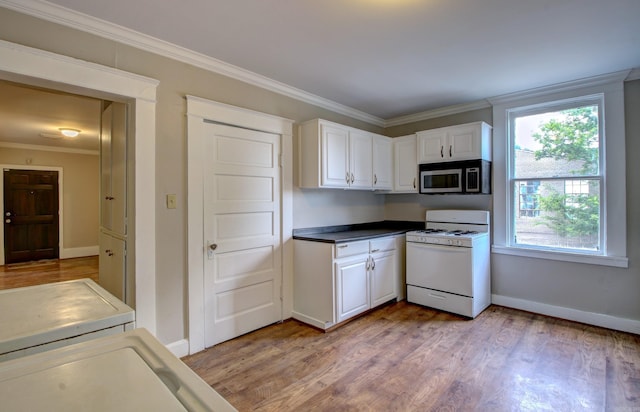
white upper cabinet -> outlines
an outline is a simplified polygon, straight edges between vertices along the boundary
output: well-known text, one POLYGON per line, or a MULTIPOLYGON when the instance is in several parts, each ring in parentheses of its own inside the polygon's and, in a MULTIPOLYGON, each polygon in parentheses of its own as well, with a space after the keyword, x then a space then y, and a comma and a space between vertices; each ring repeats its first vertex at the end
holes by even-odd
POLYGON ((367 132, 319 119, 315 119, 299 125, 299 186, 303 188, 344 188, 368 190, 374 189, 373 154, 373 135, 367 132))
POLYGON ((373 188, 377 190, 393 190, 393 139, 380 135, 373 135, 373 188))
POLYGON ((417 133, 418 157, 418 163, 433 163, 451 161, 477 159, 491 160, 491 126, 483 122, 476 122, 467 124, 453 126, 430 130, 422 131, 417 133))
MULTIPOLYGON (((322 146, 321 153, 322 161, 320 187, 348 187, 350 179, 349 158, 349 133, 347 129, 342 128, 327 124, 320 125, 321 141, 322 146)), ((303 135, 302 139, 307 139, 303 135)))
MULTIPOLYGON (((373 155, 372 136, 370 133, 353 129, 349 129, 349 160, 350 178, 349 187, 356 189, 371 189, 373 185, 373 155)), ((326 154, 329 156, 332 154, 326 154)))
POLYGON ((126 196, 127 190, 126 182, 127 178, 126 171, 126 104, 113 102, 103 111, 100 141, 101 187, 101 226, 105 229, 123 236, 127 234, 126 221, 127 200, 126 196))
POLYGON ((394 176, 393 193, 417 193, 418 174, 417 149, 417 139, 415 134, 393 138, 394 166, 394 176))

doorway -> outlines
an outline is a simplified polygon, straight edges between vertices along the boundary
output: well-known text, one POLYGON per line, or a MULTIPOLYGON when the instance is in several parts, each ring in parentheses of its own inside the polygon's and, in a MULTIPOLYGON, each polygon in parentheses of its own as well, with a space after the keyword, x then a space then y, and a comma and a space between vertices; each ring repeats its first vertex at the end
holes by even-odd
POLYGON ((148 329, 152 334, 156 334, 155 219, 155 156, 148 155, 155 153, 155 116, 157 80, 116 69, 4 41, 0 41, 0 79, 39 87, 54 88, 61 91, 79 94, 106 100, 116 100, 129 103, 133 106, 130 127, 134 149, 127 164, 131 171, 132 208, 146 211, 139 215, 132 213, 129 223, 132 242, 128 252, 130 259, 131 278, 135 285, 135 294, 136 326, 148 329))

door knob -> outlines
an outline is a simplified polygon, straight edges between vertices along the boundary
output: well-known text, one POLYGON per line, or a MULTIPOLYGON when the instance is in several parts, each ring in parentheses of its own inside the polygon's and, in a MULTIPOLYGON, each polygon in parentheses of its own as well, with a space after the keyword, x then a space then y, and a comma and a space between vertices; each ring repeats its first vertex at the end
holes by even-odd
POLYGON ((207 252, 207 256, 210 260, 214 258, 214 251, 217 249, 218 245, 214 243, 208 243, 207 252))
POLYGON ((11 223, 11 219, 7 219, 6 218, 5 223, 11 223))

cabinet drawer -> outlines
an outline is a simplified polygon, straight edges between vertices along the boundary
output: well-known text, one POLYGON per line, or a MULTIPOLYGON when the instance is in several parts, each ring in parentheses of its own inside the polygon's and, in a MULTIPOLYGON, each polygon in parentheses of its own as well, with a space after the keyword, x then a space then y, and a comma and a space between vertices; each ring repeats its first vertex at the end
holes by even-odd
POLYGON ((373 239, 369 241, 370 247, 368 251, 370 253, 383 252, 381 251, 393 250, 396 248, 396 244, 395 237, 390 236, 390 237, 379 238, 377 239, 373 239))
POLYGON ((458 314, 469 317, 473 317, 473 298, 448 293, 409 285, 407 287, 407 301, 413 303, 458 314))
POLYGON ((340 243, 335 245, 335 258, 339 258, 359 254, 369 254, 369 241, 358 241, 356 242, 340 243))

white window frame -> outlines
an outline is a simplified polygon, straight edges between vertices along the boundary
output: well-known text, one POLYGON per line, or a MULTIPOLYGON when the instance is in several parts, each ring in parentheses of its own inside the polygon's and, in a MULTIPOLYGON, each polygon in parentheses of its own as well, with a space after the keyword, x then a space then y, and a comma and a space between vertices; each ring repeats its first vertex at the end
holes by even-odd
POLYGON ((492 252, 501 254, 620 267, 628 267, 626 244, 626 175, 625 152, 624 101, 624 79, 629 75, 626 71, 502 96, 489 99, 493 106, 493 185, 494 189, 493 226, 493 241, 492 252), (600 254, 587 254, 552 248, 545 249, 531 248, 513 244, 512 230, 513 196, 510 185, 511 155, 509 113, 527 107, 551 106, 558 102, 574 100, 578 102, 594 95, 603 95, 603 104, 600 116, 601 139, 600 143, 601 171, 603 177, 601 183, 601 208, 602 234, 600 254))

